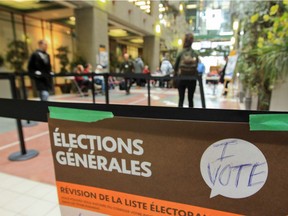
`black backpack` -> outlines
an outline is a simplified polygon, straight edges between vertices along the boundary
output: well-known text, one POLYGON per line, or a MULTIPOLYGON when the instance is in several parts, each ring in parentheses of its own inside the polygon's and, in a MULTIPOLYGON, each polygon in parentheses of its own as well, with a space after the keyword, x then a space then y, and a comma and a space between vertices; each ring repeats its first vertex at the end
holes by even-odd
POLYGON ((183 51, 182 55, 181 55, 179 67, 180 71, 180 75, 189 76, 197 76, 198 74, 197 65, 198 67, 198 55, 191 49, 183 51))

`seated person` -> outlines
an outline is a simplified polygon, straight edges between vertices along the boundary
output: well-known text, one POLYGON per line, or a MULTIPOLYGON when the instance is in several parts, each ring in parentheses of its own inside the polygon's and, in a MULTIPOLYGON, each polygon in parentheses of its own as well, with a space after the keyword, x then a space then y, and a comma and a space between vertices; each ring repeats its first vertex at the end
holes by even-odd
MULTIPOLYGON (((162 71, 161 71, 159 66, 157 66, 155 71, 150 75, 155 76, 162 76, 162 71)), ((156 86, 157 82, 157 80, 151 80, 152 85, 155 86, 156 86)))
MULTIPOLYGON (((83 92, 88 92, 88 89, 91 89, 91 84, 92 86, 90 79, 89 81, 88 77, 82 76, 75 76, 75 80, 80 88, 83 92)), ((81 64, 77 65, 76 69, 76 73, 79 74, 83 74, 84 72, 84 68, 81 64)))
MULTIPOLYGON (((104 76, 96 76, 94 77, 95 83, 96 85, 100 85, 101 86, 102 94, 106 93, 105 92, 105 85, 104 76)), ((103 67, 101 65, 97 65, 96 69, 95 70, 95 74, 99 74, 106 73, 103 71, 103 67)))

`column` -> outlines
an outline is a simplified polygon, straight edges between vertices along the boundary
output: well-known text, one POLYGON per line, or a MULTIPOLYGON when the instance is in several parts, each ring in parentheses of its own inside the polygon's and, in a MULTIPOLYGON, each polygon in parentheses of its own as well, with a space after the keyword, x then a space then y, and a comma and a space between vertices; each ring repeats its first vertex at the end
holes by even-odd
POLYGON ((143 58, 148 64, 151 72, 155 71, 157 66, 159 66, 160 60, 160 38, 157 36, 145 36, 144 39, 143 58))
MULTIPOLYGON (((76 35, 77 47, 76 54, 84 58, 87 62, 91 64, 94 70, 99 62, 99 51, 101 47, 102 51, 104 48, 109 54, 109 49, 108 26, 108 14, 103 11, 93 7, 75 9, 76 27, 76 35)), ((109 55, 108 58, 109 61, 109 55)))

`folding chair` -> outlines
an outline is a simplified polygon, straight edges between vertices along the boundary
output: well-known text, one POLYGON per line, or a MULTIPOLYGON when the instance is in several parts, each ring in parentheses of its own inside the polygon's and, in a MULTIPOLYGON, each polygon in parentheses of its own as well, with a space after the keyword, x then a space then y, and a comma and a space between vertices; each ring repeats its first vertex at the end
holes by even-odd
POLYGON ((81 88, 73 76, 69 77, 66 77, 67 80, 70 80, 71 84, 74 88, 75 90, 76 88, 77 93, 80 94, 81 97, 84 97, 85 95, 85 93, 83 91, 83 87, 81 88))

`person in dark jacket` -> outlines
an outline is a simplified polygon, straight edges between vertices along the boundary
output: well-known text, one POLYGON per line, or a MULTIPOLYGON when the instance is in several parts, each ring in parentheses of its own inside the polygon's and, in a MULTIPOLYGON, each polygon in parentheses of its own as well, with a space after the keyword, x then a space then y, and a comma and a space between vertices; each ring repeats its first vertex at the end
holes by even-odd
MULTIPOLYGON (((189 108, 193 108, 194 105, 193 102, 194 93, 196 88, 197 80, 195 78, 188 80, 179 80, 178 82, 178 86, 179 100, 178 107, 183 107, 186 87, 188 90, 188 96, 189 108)), ((195 62, 196 68, 195 68, 197 71, 197 67, 199 60, 198 56, 192 49, 192 44, 194 40, 194 37, 192 33, 189 33, 185 35, 185 37, 183 45, 183 49, 178 55, 176 59, 175 65, 174 67, 176 76, 180 74, 181 76, 180 62, 183 54, 187 52, 188 52, 195 55, 195 62)), ((195 73, 198 74, 198 73, 199 72, 195 73)))
MULTIPOLYGON (((129 74, 134 73, 134 66, 133 62, 129 59, 129 55, 130 54, 126 53, 124 55, 124 61, 121 65, 120 70, 120 72, 128 75, 129 77, 129 74)), ((130 89, 132 85, 132 79, 127 77, 125 77, 125 88, 127 96, 129 93, 130 95, 130 89)))
POLYGON ((38 43, 39 48, 34 52, 32 54, 29 61, 28 66, 28 72, 30 73, 30 77, 35 81, 37 91, 39 92, 40 100, 43 101, 47 101, 49 96, 49 91, 53 90, 52 89, 52 76, 53 74, 50 61, 50 57, 48 53, 46 52, 48 47, 47 42, 44 40, 40 40, 38 43))

